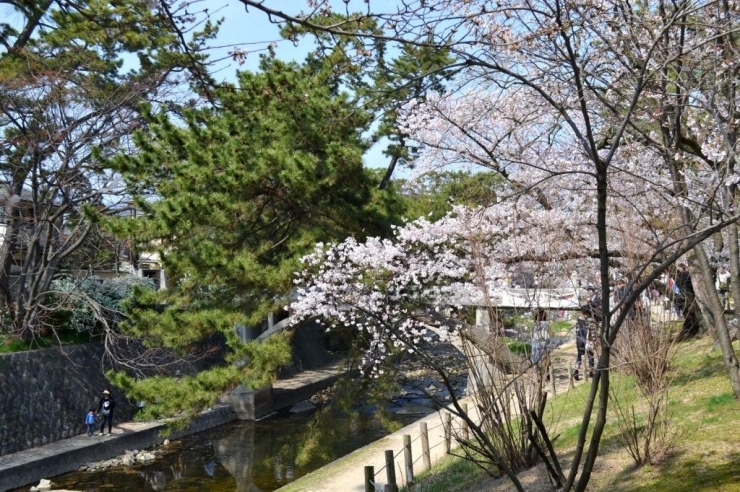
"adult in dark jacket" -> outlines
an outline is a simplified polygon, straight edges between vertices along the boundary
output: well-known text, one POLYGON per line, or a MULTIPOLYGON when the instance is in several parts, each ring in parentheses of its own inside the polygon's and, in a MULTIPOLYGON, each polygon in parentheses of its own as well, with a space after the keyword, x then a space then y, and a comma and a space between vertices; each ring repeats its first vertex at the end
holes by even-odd
POLYGON ((99 403, 98 414, 101 418, 100 436, 104 435, 104 429, 107 421, 108 427, 108 435, 112 435, 112 427, 113 411, 115 407, 115 402, 111 395, 110 391, 106 389, 103 391, 103 395, 99 403))
POLYGON ((577 355, 574 376, 575 380, 580 380, 580 369, 584 355, 588 357, 589 374, 593 375, 594 365, 594 350, 592 338, 592 320, 590 311, 588 307, 584 307, 581 312, 581 316, 577 319, 575 328, 577 355))
POLYGON ((593 286, 589 286, 587 290, 587 306, 589 310, 589 314, 592 319, 598 323, 602 321, 601 309, 602 307, 602 301, 601 297, 593 286))

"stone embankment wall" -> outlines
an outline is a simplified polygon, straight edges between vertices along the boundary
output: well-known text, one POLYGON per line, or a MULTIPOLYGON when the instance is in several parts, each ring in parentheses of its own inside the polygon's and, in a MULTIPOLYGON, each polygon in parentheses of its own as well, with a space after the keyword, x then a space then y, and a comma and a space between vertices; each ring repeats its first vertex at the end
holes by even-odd
POLYGON ((58 348, 53 348, 0 355, 0 455, 13 453, 83 433, 85 429, 84 420, 87 412, 91 407, 97 409, 102 390, 106 388, 110 389, 116 401, 114 424, 131 419, 136 408, 106 380, 101 367, 102 345, 95 343, 58 348))
MULTIPOLYGON (((114 424, 132 420, 136 409, 135 405, 127 400, 122 392, 111 386, 105 377, 101 362, 103 347, 98 343, 84 344, 0 355, 0 456, 39 446, 84 433, 84 418, 91 407, 97 409, 103 389, 109 388, 116 401, 114 424)), ((310 323, 296 331, 292 339, 294 364, 280 372, 282 378, 289 377, 303 370, 321 367, 337 360, 339 356, 326 350, 331 341, 325 340, 326 333, 315 324, 310 323)), ((179 362, 171 365, 171 371, 185 375, 219 362, 222 358, 221 351, 209 348, 223 346, 222 341, 214 338, 196 351, 210 355, 191 362, 179 362)))

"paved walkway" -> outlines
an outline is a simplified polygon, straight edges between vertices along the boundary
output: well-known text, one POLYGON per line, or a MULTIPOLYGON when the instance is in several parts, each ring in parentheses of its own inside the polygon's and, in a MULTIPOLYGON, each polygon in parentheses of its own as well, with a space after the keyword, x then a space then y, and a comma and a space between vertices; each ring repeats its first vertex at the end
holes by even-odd
MULTIPOLYGON (((405 483, 406 473, 404 469, 403 436, 410 435, 412 452, 413 468, 417 474, 423 466, 420 432, 422 422, 427 425, 430 454, 430 460, 432 464, 446 455, 444 443, 444 428, 440 413, 434 413, 398 431, 353 452, 321 468, 278 490, 282 492, 300 491, 307 492, 364 492, 364 467, 374 466, 376 490, 382 490, 387 481, 387 471, 385 467, 385 450, 392 450, 395 457, 395 470, 396 482, 400 485, 405 483)), ((453 421, 453 432, 459 432, 460 428, 459 422, 453 421)), ((470 399, 462 400, 472 407, 470 399)))
MULTIPOLYGON (((373 466, 375 474, 375 490, 382 490, 388 481, 385 466, 385 450, 393 450, 396 482, 400 487, 405 484, 406 474, 403 447, 403 435, 409 435, 411 440, 412 456, 414 474, 420 473, 423 468, 420 433, 421 423, 427 423, 431 466, 446 455, 443 420, 445 412, 441 411, 430 415, 365 447, 359 449, 279 489, 279 492, 364 492, 364 466, 373 466)), ((570 388, 569 369, 575 360, 576 352, 574 337, 568 336, 566 342, 561 345, 551 354, 554 376, 556 394, 567 393, 570 388)), ((466 403, 474 420, 478 421, 477 412, 471 398, 466 398, 461 401, 466 403)), ((452 419, 453 434, 459 434, 461 430, 460 420, 452 419)), ((575 385, 585 384, 586 380, 574 381, 575 385)), ((548 393, 552 391, 552 386, 547 384, 548 393)))

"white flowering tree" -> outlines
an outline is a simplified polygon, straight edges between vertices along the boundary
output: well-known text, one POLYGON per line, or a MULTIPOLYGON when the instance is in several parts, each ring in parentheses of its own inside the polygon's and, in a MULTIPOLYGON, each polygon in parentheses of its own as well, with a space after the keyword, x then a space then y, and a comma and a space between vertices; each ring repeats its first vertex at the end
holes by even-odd
MULTIPOLYGON (((595 262, 602 289, 604 319, 601 329, 602 348, 598 370, 584 413, 581 433, 564 489, 584 490, 590 479, 606 420, 612 347, 628 311, 645 288, 680 257, 688 255, 702 312, 721 345, 734 393, 740 397, 740 371, 713 288, 705 241, 736 222, 737 97, 734 82, 737 71, 737 3, 714 1, 648 2, 574 2, 562 0, 547 2, 422 0, 404 2, 387 11, 377 2, 363 2, 355 14, 349 1, 342 17, 329 17, 333 10, 330 2, 311 0, 307 12, 294 15, 280 10, 276 2, 241 0, 247 7, 268 13, 273 20, 343 36, 357 34, 353 26, 365 19, 375 19, 383 31, 363 35, 368 47, 391 43, 444 47, 454 58, 459 77, 442 94, 408 106, 401 127, 409 143, 421 148, 415 167, 419 171, 453 165, 480 166, 497 171, 509 181, 508 193, 496 207, 507 220, 496 222, 495 238, 504 235, 508 258, 499 258, 499 262, 571 260, 595 262), (616 275, 627 275, 631 284, 630 295, 618 306, 609 306, 608 282, 616 275), (520 221, 529 214, 539 217, 531 222, 520 221)), ((311 292, 315 296, 330 296, 328 284, 311 292)), ((734 225, 728 232, 732 249, 738 247, 734 225)), ((337 276, 345 263, 333 259, 337 276)), ((336 302, 334 315, 347 308, 336 302)))
MULTIPOLYGON (((468 456, 475 454, 494 464, 521 489, 515 473, 532 465, 542 457, 547 461, 557 484, 564 480, 555 456, 547 453, 548 439, 540 420, 545 401, 542 389, 543 376, 528 359, 518 359, 509 352, 504 338, 495 325, 486 330, 465 322, 466 308, 486 304, 486 296, 495 294, 494 279, 507 276, 522 266, 536 273, 538 279, 567 278, 569 260, 551 262, 524 260, 509 262, 515 256, 523 258, 570 256, 570 247, 555 241, 540 243, 517 241, 528 222, 535 223, 556 214, 530 208, 521 209, 518 222, 510 219, 518 210, 505 206, 475 209, 456 206, 449 215, 436 222, 420 219, 396 230, 395 238, 383 240, 372 238, 360 243, 351 238, 338 245, 317 245, 314 253, 304 258, 305 270, 300 274, 297 300, 290 305, 294 323, 317 316, 331 328, 349 327, 358 331, 366 349, 360 368, 367 374, 377 376, 394 369, 399 359, 414 359, 435 373, 437 384, 447 388, 452 404, 452 412, 466 421, 475 439, 461 443, 468 456), (429 345, 439 339, 454 343, 468 356, 462 366, 462 375, 469 374, 469 387, 475 386, 474 402, 480 416, 473 418, 463 410, 453 383, 461 372, 459 365, 451 365, 436 357, 429 345), (495 361, 493 367, 480 362, 483 357, 495 361), (510 405, 509 394, 515 394, 516 405, 510 405), (523 439, 522 428, 529 431, 523 439)), ((429 395, 439 406, 446 403, 429 395)))

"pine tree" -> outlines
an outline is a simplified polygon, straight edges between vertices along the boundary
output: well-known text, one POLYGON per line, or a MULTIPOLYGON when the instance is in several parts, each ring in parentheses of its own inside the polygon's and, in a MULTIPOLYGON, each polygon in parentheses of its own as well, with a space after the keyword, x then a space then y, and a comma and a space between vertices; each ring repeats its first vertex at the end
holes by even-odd
MULTIPOLYGON (((340 78, 327 65, 285 63, 266 55, 258 73, 240 72, 238 86, 216 88, 217 108, 190 108, 177 120, 150 109, 148 130, 136 135, 137 154, 119 156, 116 165, 137 193, 138 218, 114 220, 110 225, 121 237, 131 237, 139 248, 159 251, 168 277, 168 290, 139 293, 129 309, 128 331, 152 344, 186 352, 198 341, 222 332, 231 350, 230 363, 249 357, 251 364, 216 368, 177 386, 164 377, 137 384, 120 376, 118 380, 130 393, 149 401, 166 391, 178 391, 178 405, 193 410, 210 404, 217 393, 238 383, 261 385, 278 364, 287 362, 290 356, 284 339, 278 338, 268 345, 244 344, 233 335, 235 325, 261 326, 269 312, 279 311, 288 301, 299 260, 319 242, 388 234, 399 201, 376 189, 379 175, 363 169, 362 157, 370 144, 363 136, 372 121, 371 115, 357 107, 350 95, 341 91, 340 78), (196 381, 207 381, 208 391, 196 381), (259 355, 271 350, 271 357, 259 355)), ((148 404, 151 415, 173 410, 148 404)))

